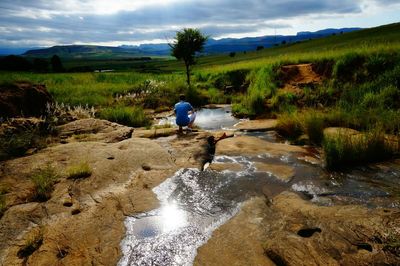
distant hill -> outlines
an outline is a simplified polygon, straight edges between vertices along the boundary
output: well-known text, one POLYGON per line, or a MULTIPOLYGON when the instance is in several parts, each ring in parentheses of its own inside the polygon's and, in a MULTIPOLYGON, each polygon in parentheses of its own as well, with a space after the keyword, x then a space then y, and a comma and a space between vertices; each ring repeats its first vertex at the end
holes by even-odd
POLYGON ((77 58, 90 57, 100 57, 98 58, 107 57, 121 57, 134 56, 141 55, 138 49, 134 49, 119 47, 98 46, 92 45, 69 45, 67 46, 54 46, 49 48, 37 49, 28 51, 23 54, 24 56, 41 57, 49 57, 56 54, 61 57, 73 57, 77 58))
MULTIPOLYGON (((166 56, 170 54, 170 47, 165 43, 159 44, 142 44, 138 46, 134 46, 124 45, 117 47, 86 45, 55 46, 48 48, 30 50, 24 53, 23 56, 36 57, 50 57, 55 54, 61 57, 68 58, 122 58, 142 56, 166 56)), ((299 42, 307 40, 321 38, 332 35, 341 34, 359 30, 362 28, 344 28, 342 29, 327 29, 315 32, 300 32, 295 35, 291 35, 285 36, 281 35, 273 36, 249 37, 237 39, 232 38, 218 39, 209 39, 205 46, 204 54, 211 54, 235 52, 249 51, 263 48, 267 48, 279 45, 299 42)))

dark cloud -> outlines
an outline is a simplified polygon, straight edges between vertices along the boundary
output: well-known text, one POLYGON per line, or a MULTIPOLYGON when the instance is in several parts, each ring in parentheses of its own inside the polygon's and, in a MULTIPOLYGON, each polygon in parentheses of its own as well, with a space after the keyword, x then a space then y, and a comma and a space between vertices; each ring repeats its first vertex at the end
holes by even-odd
MULTIPOLYGON (((154 5, 145 7, 132 11, 121 11, 114 14, 90 14, 87 10, 88 0, 80 2, 87 8, 83 10, 68 10, 63 1, 25 0, 0 0, 0 45, 5 46, 10 43, 14 46, 23 45, 38 45, 50 43, 65 44, 77 43, 116 42, 127 42, 171 38, 177 30, 183 27, 199 27, 207 34, 216 37, 228 34, 236 34, 256 32, 262 29, 271 28, 288 28, 292 26, 285 23, 277 23, 272 21, 309 15, 321 14, 348 14, 361 12, 362 0, 357 1, 343 0, 332 1, 324 0, 283 0, 279 1, 265 0, 214 0, 184 1, 166 5, 154 5)), ((397 1, 385 0, 388 5, 397 1)))

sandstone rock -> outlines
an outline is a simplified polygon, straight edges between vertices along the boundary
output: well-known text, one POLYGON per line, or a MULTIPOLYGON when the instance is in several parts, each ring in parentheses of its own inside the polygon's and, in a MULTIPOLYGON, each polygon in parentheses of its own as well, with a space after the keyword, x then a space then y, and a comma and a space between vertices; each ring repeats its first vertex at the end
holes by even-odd
POLYGON ((400 261, 399 250, 394 248, 400 237, 400 212, 395 209, 369 209, 365 207, 352 205, 346 206, 322 207, 302 199, 296 194, 289 192, 284 192, 272 199, 272 203, 266 201, 262 198, 254 198, 246 202, 239 213, 229 221, 216 230, 206 244, 199 248, 195 263, 197 265, 398 265, 400 261))
POLYGON ((132 137, 133 128, 125 126, 105 120, 89 118, 90 119, 83 119, 74 121, 64 125, 58 127, 60 137, 62 138, 74 136, 74 138, 80 141, 99 141, 108 143, 112 143, 121 141, 132 137))
POLYGON ((324 136, 327 137, 336 137, 345 135, 348 136, 353 136, 358 135, 361 133, 358 131, 350 128, 334 127, 324 128, 324 136))
POLYGON ((187 167, 195 167, 199 169, 203 169, 204 164, 212 160, 213 154, 210 154, 208 140, 211 135, 207 132, 193 132, 189 134, 174 134, 170 136, 162 138, 155 139, 155 141, 165 148, 172 157, 176 165, 182 168, 187 167))
POLYGON ((139 138, 156 138, 169 136, 177 134, 177 129, 175 128, 162 128, 156 129, 158 128, 154 128, 149 130, 139 129, 134 131, 133 136, 139 138))
POLYGON ((56 265, 60 263, 67 265, 81 265, 92 264, 115 265, 120 255, 119 244, 124 235, 125 229, 123 223, 126 215, 131 215, 137 212, 143 212, 157 207, 157 200, 154 194, 148 189, 157 185, 167 177, 172 175, 177 169, 170 156, 161 146, 151 140, 134 138, 111 144, 94 142, 72 143, 47 148, 34 155, 7 161, 2 163, 0 174, 0 182, 11 185, 6 196, 8 209, 0 220, 0 265, 19 265, 23 260, 16 255, 27 240, 27 234, 33 226, 44 226, 43 245, 26 260, 28 265, 56 265), (43 203, 32 203, 24 204, 30 197, 29 191, 34 187, 29 178, 33 168, 46 166, 49 162, 53 165, 60 176, 59 181, 55 186, 51 199, 43 203), (92 170, 92 175, 88 178, 77 181, 66 179, 65 169, 86 160, 92 170), (151 169, 147 171, 142 170, 142 165, 148 165, 151 169), (66 255, 60 257, 59 250, 64 250, 66 255), (110 155, 114 156, 114 160, 109 160, 110 155))
POLYGON ((277 124, 277 120, 275 119, 261 119, 259 120, 252 120, 242 121, 235 125, 234 128, 243 131, 270 131, 275 130, 277 124))
POLYGON ((274 143, 266 141, 256 137, 246 136, 237 136, 239 137, 229 138, 219 141, 216 146, 216 155, 228 155, 232 156, 249 155, 253 155, 268 154, 272 156, 277 157, 287 155, 290 153, 307 153, 306 149, 302 147, 296 146, 280 143, 274 143))
POLYGON ((269 163, 255 163, 255 166, 258 172, 266 172, 271 174, 280 180, 284 182, 290 182, 293 177, 295 173, 294 168, 288 165, 281 165, 269 163))
POLYGON ((28 83, 17 83, 13 84, 7 85, 2 85, 0 89, 0 117, 4 117, 37 116, 43 115, 46 109, 47 103, 53 101, 51 96, 46 89, 45 85, 35 85, 28 83))
POLYGON ((264 220, 266 232, 266 240, 264 246, 267 254, 275 263, 282 262, 288 265, 375 265, 381 264, 394 265, 400 262, 399 256, 385 249, 390 242, 388 235, 398 239, 400 233, 397 229, 400 225, 400 212, 393 210, 369 209, 359 206, 347 206, 321 207, 301 199, 297 194, 286 192, 274 198, 271 208, 271 216, 264 220))
POLYGON ((303 156, 301 156, 296 159, 307 162, 311 164, 317 165, 318 164, 322 164, 321 159, 313 157, 314 156, 305 155, 303 156))
POLYGON ((194 266, 199 266, 218 265, 222 266, 241 265, 248 265, 271 266, 276 265, 269 259, 264 254, 263 244, 264 238, 263 228, 261 223, 265 218, 267 211, 267 207, 263 199, 259 198, 244 203, 239 214, 234 217, 225 224, 213 232, 212 236, 207 243, 197 249, 197 255, 194 262, 194 266))

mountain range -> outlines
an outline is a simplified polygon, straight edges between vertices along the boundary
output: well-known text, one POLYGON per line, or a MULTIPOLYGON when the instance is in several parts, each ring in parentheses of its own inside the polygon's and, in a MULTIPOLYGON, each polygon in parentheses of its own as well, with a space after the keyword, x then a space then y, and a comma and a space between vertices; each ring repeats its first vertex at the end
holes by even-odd
MULTIPOLYGON (((149 56, 166 56, 170 55, 170 46, 166 43, 158 44, 142 44, 137 46, 125 45, 116 47, 106 46, 84 45, 75 45, 55 46, 47 48, 25 50, 26 52, 22 49, 0 48, 0 54, 21 54, 28 57, 50 57, 56 54, 61 57, 68 58, 104 58, 108 57, 117 58, 127 58, 149 56)), ((204 54, 210 54, 248 51, 293 43, 300 42, 312 39, 322 38, 330 35, 341 34, 359 30, 362 28, 343 28, 339 29, 326 29, 314 32, 299 32, 295 35, 283 35, 241 38, 237 39, 233 38, 215 39, 210 38, 207 42, 204 48, 204 54)))

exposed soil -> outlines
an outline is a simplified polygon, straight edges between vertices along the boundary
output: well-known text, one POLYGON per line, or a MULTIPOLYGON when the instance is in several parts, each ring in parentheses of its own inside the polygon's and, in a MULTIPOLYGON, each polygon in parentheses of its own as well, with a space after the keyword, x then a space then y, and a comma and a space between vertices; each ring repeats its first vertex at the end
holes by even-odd
POLYGON ((315 72, 311 63, 309 64, 303 64, 282 66, 280 70, 281 76, 280 78, 283 83, 283 87, 280 89, 285 92, 289 92, 297 95, 302 93, 302 89, 307 86, 312 87, 319 84, 323 81, 323 77, 315 72))

